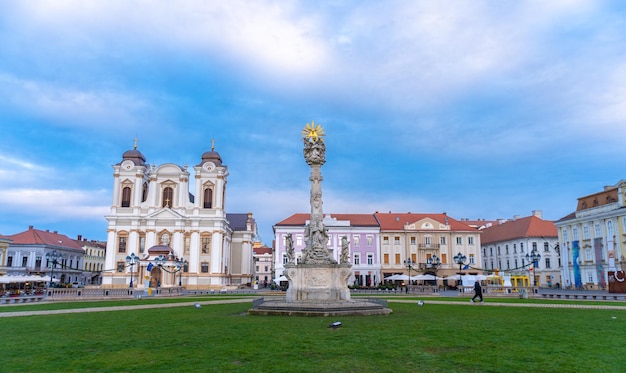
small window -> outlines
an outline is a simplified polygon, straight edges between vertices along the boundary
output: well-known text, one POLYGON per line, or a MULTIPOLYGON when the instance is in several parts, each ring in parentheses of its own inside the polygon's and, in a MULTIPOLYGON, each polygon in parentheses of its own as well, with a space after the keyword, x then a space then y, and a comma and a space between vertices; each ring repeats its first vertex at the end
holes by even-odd
POLYGON ((384 264, 390 264, 389 255, 388 253, 385 253, 383 257, 383 260, 384 264))
POLYGON ((457 236, 456 239, 456 244, 458 245, 462 245, 462 238, 461 236, 457 236))
POLYGON ((354 256, 354 265, 359 265, 360 263, 360 255, 359 253, 355 253, 354 256))
POLYGON ((118 262, 117 263, 117 272, 124 272, 125 266, 125 262, 121 261, 120 261, 118 262))
POLYGON ((445 236, 441 236, 440 239, 440 244, 442 245, 446 245, 446 238, 445 236))
POLYGON ((400 236, 394 236, 394 245, 400 245, 400 236))
POLYGON ((373 265, 373 254, 367 254, 367 264, 369 265, 373 265))
POLYGON ((209 271, 209 263, 207 262, 202 262, 201 265, 201 272, 204 273, 208 273, 209 271))
MULTIPOLYGON (((369 236, 369 235, 366 237, 367 241, 367 246, 372 246, 373 244, 373 236, 369 236)), ((625 223, 626 225, 626 222, 625 223)))

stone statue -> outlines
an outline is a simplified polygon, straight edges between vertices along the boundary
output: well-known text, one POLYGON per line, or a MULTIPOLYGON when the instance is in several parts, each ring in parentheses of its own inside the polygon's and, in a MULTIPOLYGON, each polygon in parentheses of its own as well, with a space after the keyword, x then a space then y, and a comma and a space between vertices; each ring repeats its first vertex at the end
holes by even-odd
POLYGON ((341 238, 341 253, 340 264, 349 264, 350 262, 349 246, 349 242, 346 235, 341 238))
POLYGON ((169 235, 168 233, 164 233, 161 238, 161 245, 164 246, 169 246, 170 240, 169 235))
POLYGON ((292 234, 290 232, 286 237, 286 247, 287 263, 294 263, 294 251, 292 234))

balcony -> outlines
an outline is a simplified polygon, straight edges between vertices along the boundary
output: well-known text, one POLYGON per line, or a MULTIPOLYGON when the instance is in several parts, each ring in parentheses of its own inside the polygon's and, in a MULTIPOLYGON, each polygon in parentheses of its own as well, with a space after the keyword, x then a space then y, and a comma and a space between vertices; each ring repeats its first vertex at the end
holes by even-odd
POLYGON ((422 243, 418 244, 418 249, 431 250, 436 250, 440 249, 440 244, 435 244, 422 243))

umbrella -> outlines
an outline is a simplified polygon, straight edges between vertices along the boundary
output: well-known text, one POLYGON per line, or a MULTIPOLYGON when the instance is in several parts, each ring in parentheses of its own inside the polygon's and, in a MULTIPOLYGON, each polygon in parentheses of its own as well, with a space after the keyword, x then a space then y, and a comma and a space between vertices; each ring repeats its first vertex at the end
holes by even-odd
POLYGON ((415 281, 434 280, 441 279, 441 277, 436 277, 433 275, 428 274, 424 274, 422 275, 413 276, 412 275, 411 280, 415 281))
POLYGON ((284 281, 288 281, 288 278, 287 280, 286 276, 283 275, 275 279, 274 280, 275 283, 279 283, 284 281))

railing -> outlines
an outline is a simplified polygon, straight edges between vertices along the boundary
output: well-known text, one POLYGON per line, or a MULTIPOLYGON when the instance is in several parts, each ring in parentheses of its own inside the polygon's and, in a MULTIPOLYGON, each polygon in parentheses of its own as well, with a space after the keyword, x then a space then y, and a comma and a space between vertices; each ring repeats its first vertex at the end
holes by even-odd
POLYGON ((438 249, 440 248, 440 244, 433 244, 419 243, 418 246, 419 249, 438 249))
POLYGON ((62 300, 79 299, 134 298, 149 296, 178 296, 183 294, 183 287, 171 287, 161 288, 142 289, 134 288, 116 288, 112 289, 98 288, 50 288, 46 289, 45 296, 46 300, 62 300))

